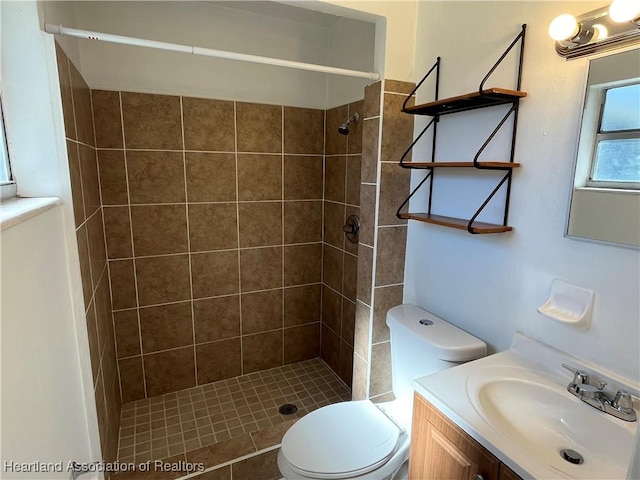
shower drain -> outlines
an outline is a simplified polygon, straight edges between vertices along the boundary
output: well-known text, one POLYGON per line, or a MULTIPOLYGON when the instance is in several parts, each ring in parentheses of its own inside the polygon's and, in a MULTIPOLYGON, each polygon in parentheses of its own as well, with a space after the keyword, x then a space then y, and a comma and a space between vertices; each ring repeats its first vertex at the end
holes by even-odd
POLYGON ((283 415, 291 415, 296 413, 298 409, 297 405, 291 404, 283 404, 283 405, 279 407, 279 413, 283 415))

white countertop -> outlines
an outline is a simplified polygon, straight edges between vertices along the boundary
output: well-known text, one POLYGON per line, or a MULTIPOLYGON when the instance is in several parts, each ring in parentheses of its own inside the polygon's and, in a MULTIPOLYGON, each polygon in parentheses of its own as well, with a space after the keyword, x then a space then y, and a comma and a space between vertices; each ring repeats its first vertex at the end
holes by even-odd
MULTIPOLYGON (((593 373, 596 378, 608 381, 610 386, 617 388, 623 387, 637 397, 639 393, 639 385, 587 362, 577 359, 516 332, 512 346, 509 350, 414 380, 414 389, 460 427, 521 477, 542 479, 575 478, 589 479, 600 478, 609 480, 626 478, 628 461, 631 457, 633 438, 638 422, 626 422, 592 408, 566 391, 566 387, 574 375, 561 367, 562 362, 593 373), (473 393, 480 382, 509 379, 516 381, 539 383, 559 396, 566 396, 569 402, 575 402, 575 411, 579 419, 584 415, 603 415, 616 431, 621 432, 624 442, 617 450, 624 460, 620 462, 610 461, 606 454, 586 457, 584 465, 574 465, 567 462, 547 445, 540 445, 540 453, 545 449, 546 461, 521 445, 490 424, 476 401, 472 401, 473 393), (625 445, 627 437, 626 431, 629 435, 629 445, 625 445)), ((527 422, 535 422, 536 403, 545 401, 532 397, 524 410, 528 412, 521 427, 526 429, 527 422)), ((607 449, 606 438, 596 440, 602 442, 603 450, 607 449)), ((562 448, 571 448, 571 438, 567 437, 568 446, 562 448)), ((573 413, 574 403, 568 403, 573 413)), ((596 438, 600 432, 592 432, 596 438)), ((566 419, 558 418, 560 424, 566 419)), ((601 424, 604 419, 596 418, 601 424)), ((541 412, 545 406, 540 404, 541 412)))

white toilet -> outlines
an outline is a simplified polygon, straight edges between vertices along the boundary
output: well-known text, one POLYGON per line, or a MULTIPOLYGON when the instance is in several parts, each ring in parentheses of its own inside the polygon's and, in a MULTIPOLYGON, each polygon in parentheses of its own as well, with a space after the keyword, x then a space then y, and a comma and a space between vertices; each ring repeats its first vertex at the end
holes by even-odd
POLYGON ((362 479, 379 480, 392 479, 408 459, 412 413, 413 391, 412 380, 486 355, 486 344, 477 338, 414 305, 404 304, 392 308, 388 311, 386 322, 391 332, 391 355, 394 401, 375 404, 368 400, 339 403, 323 407, 305 416, 292 426, 284 435, 278 457, 278 465, 281 473, 287 480, 302 479, 362 479))

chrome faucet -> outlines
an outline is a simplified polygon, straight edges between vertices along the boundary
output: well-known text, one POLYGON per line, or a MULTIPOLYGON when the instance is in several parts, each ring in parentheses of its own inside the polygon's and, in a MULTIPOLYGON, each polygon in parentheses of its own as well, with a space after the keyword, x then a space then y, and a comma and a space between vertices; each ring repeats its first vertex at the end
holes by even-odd
POLYGON ((562 366, 574 374, 572 381, 568 384, 567 389, 570 393, 589 405, 599 410, 612 415, 622 420, 631 422, 636 421, 636 413, 633 407, 633 400, 630 393, 620 389, 613 398, 603 390, 607 383, 603 381, 598 381, 596 386, 590 382, 589 374, 585 372, 563 363, 562 366))

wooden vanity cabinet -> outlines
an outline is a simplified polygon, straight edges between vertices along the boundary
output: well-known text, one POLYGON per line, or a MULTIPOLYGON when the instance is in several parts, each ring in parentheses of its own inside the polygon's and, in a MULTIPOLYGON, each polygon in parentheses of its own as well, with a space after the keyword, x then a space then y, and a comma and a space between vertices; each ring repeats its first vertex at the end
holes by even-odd
POLYGON ((468 435, 432 405, 416 393, 414 398, 412 432, 409 465, 409 480, 522 480, 519 476, 505 466, 493 455, 468 435))
POLYGON ((522 478, 505 465, 506 464, 501 463, 500 466, 500 471, 499 473, 498 480, 523 480, 522 478))

